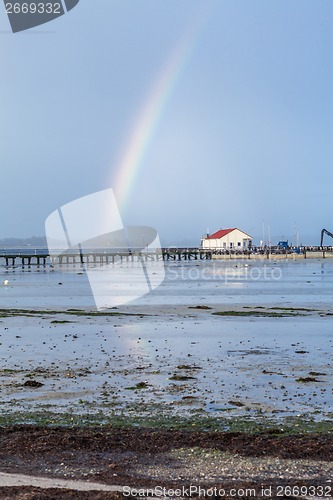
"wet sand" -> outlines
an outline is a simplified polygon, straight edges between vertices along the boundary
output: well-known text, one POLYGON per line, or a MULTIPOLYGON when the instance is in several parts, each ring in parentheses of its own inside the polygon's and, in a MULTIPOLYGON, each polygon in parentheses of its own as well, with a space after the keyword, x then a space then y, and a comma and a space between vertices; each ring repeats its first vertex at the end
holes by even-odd
POLYGON ((330 308, 275 306, 204 306, 124 306, 112 311, 115 315, 91 315, 86 311, 79 314, 62 312, 41 313, 37 311, 13 316, 13 311, 1 319, 1 363, 0 374, 2 414, 22 411, 30 413, 46 411, 108 416, 128 414, 146 416, 156 413, 165 415, 230 417, 243 416, 255 418, 264 415, 270 417, 305 415, 318 419, 330 418, 332 413, 332 341, 333 319, 330 308))

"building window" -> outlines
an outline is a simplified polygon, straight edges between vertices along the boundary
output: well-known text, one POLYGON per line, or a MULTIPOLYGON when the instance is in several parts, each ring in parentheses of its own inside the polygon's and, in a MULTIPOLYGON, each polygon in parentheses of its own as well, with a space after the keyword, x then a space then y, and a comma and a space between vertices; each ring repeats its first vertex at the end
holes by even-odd
POLYGON ((237 243, 238 247, 241 247, 241 242, 239 242, 237 243))

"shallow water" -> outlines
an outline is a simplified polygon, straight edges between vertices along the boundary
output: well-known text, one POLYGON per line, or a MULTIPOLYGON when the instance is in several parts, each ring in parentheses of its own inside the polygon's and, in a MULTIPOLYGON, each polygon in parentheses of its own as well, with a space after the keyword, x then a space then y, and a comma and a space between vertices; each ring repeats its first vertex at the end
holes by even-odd
MULTIPOLYGON (((272 304, 286 303, 299 305, 303 304, 333 304, 333 259, 307 259, 309 260, 263 261, 199 261, 171 262, 165 264, 166 277, 163 283, 150 293, 132 302, 135 305, 191 304, 204 302, 211 304, 221 303, 230 304, 272 304)), ((78 264, 74 273, 61 272, 32 267, 23 271, 19 268, 12 270, 3 269, 2 278, 8 280, 9 284, 0 286, 0 299, 3 307, 47 307, 56 308, 85 307, 92 308, 95 304, 87 276, 78 264)), ((128 264, 126 268, 130 277, 136 264, 128 264)))

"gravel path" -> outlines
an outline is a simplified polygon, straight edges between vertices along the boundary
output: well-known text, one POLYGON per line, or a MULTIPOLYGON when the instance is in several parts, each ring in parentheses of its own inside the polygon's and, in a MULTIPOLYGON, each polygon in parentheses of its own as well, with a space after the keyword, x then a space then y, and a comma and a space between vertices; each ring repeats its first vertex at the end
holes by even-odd
POLYGON ((71 489, 81 491, 93 491, 93 490, 114 492, 115 491, 121 492, 122 488, 118 486, 107 485, 102 483, 93 482, 58 479, 43 477, 20 474, 13 474, 0 472, 0 487, 25 486, 31 486, 46 489, 52 488, 71 489))

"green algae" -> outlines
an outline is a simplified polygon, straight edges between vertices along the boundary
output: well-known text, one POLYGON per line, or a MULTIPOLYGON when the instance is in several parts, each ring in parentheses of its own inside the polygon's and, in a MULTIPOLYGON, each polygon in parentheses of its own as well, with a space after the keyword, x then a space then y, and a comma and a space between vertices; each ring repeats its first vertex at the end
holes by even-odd
POLYGON ((149 412, 146 416, 136 415, 133 407, 133 414, 120 414, 112 411, 80 414, 69 411, 65 413, 57 413, 45 411, 27 412, 16 411, 12 412, 0 413, 0 427, 7 427, 24 424, 36 425, 42 427, 51 427, 58 426, 80 428, 98 427, 107 429, 110 425, 114 428, 130 428, 155 429, 201 431, 234 433, 239 432, 250 434, 263 434, 284 436, 309 434, 324 435, 333 435, 333 414, 328 415, 326 419, 318 421, 312 415, 300 415, 296 417, 288 417, 276 419, 258 415, 256 418, 233 417, 221 415, 217 417, 211 417, 200 411, 193 411, 191 415, 182 417, 169 415, 161 409, 151 407, 149 412))
POLYGON ((290 316, 304 316, 304 314, 292 311, 277 312, 264 310, 251 310, 243 311, 231 310, 226 311, 218 311, 211 313, 214 315, 232 317, 267 317, 278 318, 290 316))

